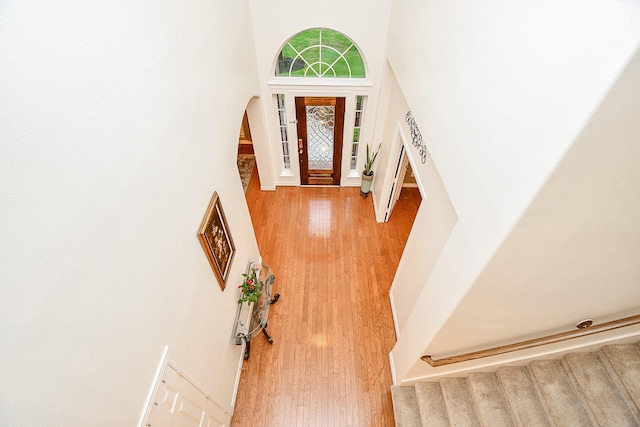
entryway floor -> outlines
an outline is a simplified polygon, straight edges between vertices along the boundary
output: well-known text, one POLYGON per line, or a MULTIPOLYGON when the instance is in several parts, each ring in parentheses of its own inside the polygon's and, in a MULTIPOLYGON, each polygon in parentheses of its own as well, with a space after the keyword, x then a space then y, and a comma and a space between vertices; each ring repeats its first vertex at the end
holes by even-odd
POLYGON ((401 255, 421 201, 418 188, 405 188, 389 222, 381 225, 375 221, 371 197, 361 198, 358 188, 312 187, 280 187, 275 191, 261 191, 255 170, 246 195, 261 254, 265 262, 273 268, 275 276, 274 292, 281 293, 280 301, 269 309, 268 330, 274 341, 271 345, 260 335, 252 343, 250 360, 244 362, 232 426, 394 426, 390 389, 392 382, 388 354, 396 341, 388 293, 401 255))

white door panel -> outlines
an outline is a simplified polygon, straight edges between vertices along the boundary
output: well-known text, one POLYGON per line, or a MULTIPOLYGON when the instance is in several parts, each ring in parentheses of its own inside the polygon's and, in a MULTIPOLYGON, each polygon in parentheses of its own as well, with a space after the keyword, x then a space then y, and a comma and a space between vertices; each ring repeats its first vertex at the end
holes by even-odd
POLYGON ((148 425, 152 427, 220 427, 227 426, 231 418, 217 405, 179 373, 172 366, 167 365, 149 416, 148 425))
POLYGON ((207 418, 203 424, 203 427, 225 427, 229 425, 228 416, 222 409, 213 402, 207 399, 207 418))

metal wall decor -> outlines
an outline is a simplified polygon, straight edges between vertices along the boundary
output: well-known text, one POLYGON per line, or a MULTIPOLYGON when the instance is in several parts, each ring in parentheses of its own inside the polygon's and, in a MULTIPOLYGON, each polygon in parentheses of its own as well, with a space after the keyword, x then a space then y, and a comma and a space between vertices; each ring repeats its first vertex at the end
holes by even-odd
POLYGON ((427 153, 427 148, 423 141, 422 137, 416 122, 411 113, 411 111, 408 111, 405 118, 410 130, 412 141, 412 145, 417 148, 418 148, 422 164, 426 163, 427 153))

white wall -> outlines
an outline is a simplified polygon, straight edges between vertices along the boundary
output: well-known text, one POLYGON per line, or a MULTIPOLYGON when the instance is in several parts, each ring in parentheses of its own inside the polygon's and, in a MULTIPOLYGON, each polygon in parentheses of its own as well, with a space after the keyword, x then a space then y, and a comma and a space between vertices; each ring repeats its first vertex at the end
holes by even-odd
POLYGON ((390 291, 396 315, 397 323, 396 327, 400 332, 404 328, 420 295, 424 290, 425 281, 431 275, 454 226, 457 218, 443 187, 439 186, 437 171, 433 168, 431 163, 428 167, 430 173, 427 177, 426 190, 426 197, 421 204, 403 253, 397 273, 394 278, 390 291))
POLYGON ((377 217, 383 219, 391 189, 389 183, 393 178, 399 152, 399 146, 404 144, 406 154, 409 158, 420 188, 423 198, 390 290, 397 331, 402 331, 410 314, 448 239, 451 231, 457 220, 457 216, 431 157, 427 156, 424 164, 422 163, 418 147, 413 146, 411 132, 406 121, 406 115, 409 108, 391 69, 388 66, 385 70, 384 88, 380 103, 385 106, 378 111, 384 124, 382 139, 385 150, 381 151, 374 189, 378 195, 377 217))
MULTIPOLYGON (((258 0, 250 0, 259 74, 261 84, 264 114, 268 140, 257 142, 267 144, 270 155, 269 161, 272 171, 267 172, 264 180, 261 173, 261 187, 273 188, 277 185, 296 185, 300 182, 297 173, 297 153, 294 146, 291 150, 294 176, 281 175, 282 151, 277 127, 277 120, 271 100, 274 93, 296 92, 294 96, 318 96, 324 94, 328 96, 367 95, 368 100, 363 133, 364 138, 360 157, 364 156, 364 145, 368 142, 373 143, 375 113, 380 80, 384 62, 384 49, 391 5, 391 0, 351 0, 347 2, 340 0, 330 0, 320 3, 304 0, 300 1, 286 0, 275 2, 266 2, 258 0), (268 86, 274 77, 273 73, 274 61, 285 42, 294 35, 303 30, 316 27, 329 28, 343 33, 357 45, 365 61, 368 84, 356 88, 346 85, 332 86, 325 83, 312 86, 268 86)), ((290 144, 295 144, 295 125, 289 125, 290 144)), ((295 118, 295 113, 291 107, 287 119, 292 122, 295 118)), ((353 125, 349 122, 345 121, 345 129, 353 125)), ((354 181, 359 186, 359 177, 354 181)), ((256 157, 259 164, 262 158, 256 157)), ((344 120, 353 120, 350 116, 344 120)), ((293 100, 288 105, 293 106, 293 100)))
POLYGON ((514 326, 535 338, 535 331, 562 332, 570 330, 581 320, 591 318, 597 324, 640 313, 640 265, 636 261, 640 252, 640 131, 640 50, 579 136, 574 144, 477 281, 472 289, 432 343, 433 347, 478 350, 489 336, 497 346, 514 340, 514 326), (468 323, 469 318, 482 320, 468 323))
POLYGON ((229 343, 238 294, 236 286, 250 256, 257 256, 257 247, 235 163, 238 132, 246 103, 258 92, 248 2, 116 2, 3 2, 0 6, 0 235, 0 324, 2 376, 0 415, 1 425, 114 426, 135 425, 141 415, 164 344, 204 375, 217 401, 230 407, 238 364, 241 360, 240 348, 229 343), (222 293, 195 236, 213 191, 219 192, 237 249, 227 289, 222 293))
MULTIPOLYGON (((393 351, 396 377, 401 379, 408 375, 423 352, 446 353, 467 345, 454 327, 446 328, 447 322, 453 316, 459 325, 477 321, 474 311, 456 310, 498 248, 575 140, 635 50, 640 39, 640 7, 637 2, 584 2, 544 3, 490 1, 475 5, 460 1, 446 2, 422 2, 395 0, 393 7, 387 54, 401 89, 416 120, 459 219, 412 312, 393 351), (449 338, 433 346, 435 338, 446 329, 449 338)), ((522 336, 520 325, 504 325, 511 333, 522 336)), ((412 266, 402 263, 397 275, 408 275, 412 266)), ((473 304, 483 304, 483 299, 476 299, 473 304)))
MULTIPOLYGON (((375 111, 376 115, 374 120, 369 120, 369 124, 374 121, 375 129, 374 143, 368 143, 372 154, 377 150, 377 156, 373 166, 374 176, 370 190, 377 222, 383 222, 387 203, 389 197, 387 188, 393 178, 395 163, 399 154, 397 129, 399 117, 403 114, 402 110, 406 110, 406 102, 398 88, 393 72, 388 63, 385 63, 380 82, 380 90, 378 100, 378 107, 375 111)), ((361 160, 366 160, 366 144, 360 154, 361 160)))

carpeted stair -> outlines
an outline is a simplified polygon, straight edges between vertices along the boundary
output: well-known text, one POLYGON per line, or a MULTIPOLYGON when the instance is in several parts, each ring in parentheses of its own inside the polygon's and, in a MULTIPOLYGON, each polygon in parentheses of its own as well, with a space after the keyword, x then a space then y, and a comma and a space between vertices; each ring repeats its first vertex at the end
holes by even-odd
POLYGON ((540 360, 531 362, 528 366, 509 366, 497 368, 497 372, 469 373, 466 378, 452 377, 442 378, 438 381, 417 383, 413 386, 392 386, 392 393, 396 427, 499 426, 640 426, 640 344, 607 345, 597 352, 568 354, 560 360, 540 360))

